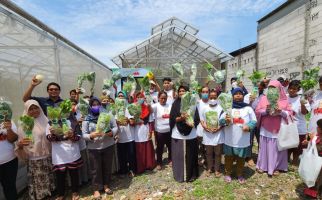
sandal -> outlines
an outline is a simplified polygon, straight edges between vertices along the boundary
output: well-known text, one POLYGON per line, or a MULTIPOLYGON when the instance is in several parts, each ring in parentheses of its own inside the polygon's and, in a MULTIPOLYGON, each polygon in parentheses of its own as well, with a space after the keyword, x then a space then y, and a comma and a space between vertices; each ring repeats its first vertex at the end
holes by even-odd
POLYGON ((130 178, 136 177, 135 176, 135 174, 131 169, 128 175, 130 178))
POLYGON ((162 169, 161 165, 157 165, 156 169, 160 171, 162 169))
POLYGON ((93 195, 93 199, 98 200, 102 199, 101 198, 101 195, 99 191, 95 191, 93 195))
POLYGON ((215 174, 216 179, 217 178, 221 177, 222 174, 220 172, 216 171, 215 174))
POLYGON ((60 196, 55 199, 56 200, 63 200, 65 198, 62 196, 60 196))
POLYGON ((79 194, 77 193, 72 193, 72 200, 79 200, 80 198, 79 194))
POLYGON ((244 177, 243 176, 239 176, 238 178, 238 182, 241 184, 244 184, 246 181, 244 177))
POLYGON ((226 183, 231 183, 232 179, 231 176, 226 176, 225 175, 224 180, 226 183))
POLYGON ((279 171, 274 171, 273 174, 273 176, 277 176, 281 174, 280 173, 279 171))
POLYGON ((106 187, 104 190, 105 194, 110 195, 114 194, 113 193, 113 192, 110 188, 106 187))
POLYGON ((256 170, 259 174, 263 174, 264 172, 264 171, 260 169, 256 169, 256 170))

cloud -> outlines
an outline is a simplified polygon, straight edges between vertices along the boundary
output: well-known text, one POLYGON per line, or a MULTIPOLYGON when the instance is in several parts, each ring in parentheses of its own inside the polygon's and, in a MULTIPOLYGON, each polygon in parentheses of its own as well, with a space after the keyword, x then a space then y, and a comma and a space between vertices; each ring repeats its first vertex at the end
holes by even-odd
MULTIPOLYGON (((239 35, 250 35, 249 31, 256 34, 256 21, 262 16, 285 1, 286 0, 180 0, 80 0, 66 1, 60 0, 54 1, 46 0, 14 0, 14 2, 51 27, 101 60, 106 61, 108 57, 116 55, 149 36, 151 27, 173 16, 175 16, 200 29, 199 37, 213 44, 219 43, 220 47, 225 50, 232 50, 232 48, 240 48, 235 44, 225 44, 217 41, 234 42, 238 40, 239 35), (242 30, 242 23, 250 23, 245 25, 249 28, 253 28, 255 30, 242 30)), ((252 39, 256 42, 256 36, 252 39)))

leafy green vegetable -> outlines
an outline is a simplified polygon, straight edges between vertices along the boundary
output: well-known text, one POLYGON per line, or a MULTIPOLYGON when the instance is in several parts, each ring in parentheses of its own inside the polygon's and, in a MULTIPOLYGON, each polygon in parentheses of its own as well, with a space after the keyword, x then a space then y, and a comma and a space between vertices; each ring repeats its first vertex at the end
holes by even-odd
POLYGON ((47 109, 47 115, 49 120, 58 120, 60 118, 61 108, 59 107, 54 107, 48 106, 47 109))
POLYGON ((95 80, 96 76, 95 72, 91 72, 89 73, 84 73, 78 76, 77 80, 78 88, 80 88, 83 92, 85 91, 82 87, 82 86, 84 82, 85 81, 89 81, 91 84, 91 89, 90 89, 93 94, 93 92, 95 84, 95 80))
POLYGON ((232 103, 233 102, 232 95, 229 93, 221 93, 218 97, 218 101, 221 106, 226 113, 230 115, 231 115, 232 103))
POLYGON ((7 120, 11 120, 12 118, 12 110, 9 104, 11 103, 6 101, 5 101, 2 99, 0 99, 0 123, 1 123, 7 120))
POLYGON ((114 84, 114 81, 110 79, 105 79, 103 82, 103 90, 108 89, 106 90, 110 89, 114 84))
POLYGON ((183 69, 183 65, 182 67, 181 63, 176 63, 172 65, 172 68, 176 73, 179 77, 182 77, 184 73, 183 69))
POLYGON ((305 92, 306 91, 307 91, 314 88, 318 83, 320 67, 314 67, 314 68, 306 70, 302 73, 304 73, 304 78, 305 79, 301 80, 301 86, 305 92))
POLYGON ((133 104, 128 105, 128 108, 129 114, 133 116, 136 122, 138 122, 140 120, 140 116, 142 111, 141 105, 135 103, 131 103, 133 104))
POLYGON ((218 113, 215 111, 209 111, 205 113, 206 117, 206 124, 208 128, 213 129, 217 129, 218 127, 218 113))
POLYGON ((213 65, 209 63, 205 63, 203 66, 207 71, 209 75, 214 68, 214 66, 213 65))
POLYGON ((260 82, 266 75, 266 73, 259 71, 253 70, 253 74, 252 72, 251 76, 247 77, 250 79, 254 86, 257 86, 258 82, 260 82))
POLYGON ((124 122, 125 119, 126 121, 125 113, 126 107, 126 103, 125 99, 116 98, 115 101, 115 107, 116 117, 118 121, 123 122, 124 122))
POLYGON ((239 80, 245 76, 245 70, 239 69, 238 71, 237 69, 236 76, 238 81, 241 81, 239 80))
POLYGON ((148 77, 146 76, 143 78, 138 79, 139 83, 140 86, 143 91, 149 91, 150 87, 150 81, 148 77))
POLYGON ((279 99, 279 92, 278 88, 276 88, 270 87, 269 89, 268 87, 267 94, 267 98, 271 106, 272 110, 273 112, 275 108, 276 108, 278 99, 279 99))
POLYGON ((99 114, 98 120, 96 126, 96 131, 102 133, 106 133, 110 131, 110 122, 112 118, 111 114, 103 112, 99 114))
POLYGON ((87 116, 89 112, 89 107, 90 109, 89 103, 88 101, 81 97, 79 100, 78 108, 82 116, 87 116))
POLYGON ((190 124, 194 125, 194 116, 196 108, 197 96, 198 95, 187 91, 181 98, 181 103, 180 112, 188 115, 188 119, 187 117, 186 121, 189 125, 190 124))
POLYGON ((226 72, 225 70, 218 70, 220 71, 216 71, 214 74, 214 78, 215 82, 219 84, 223 82, 224 80, 225 82, 225 78, 226 72))
POLYGON ((114 73, 113 71, 112 78, 112 79, 114 82, 122 78, 122 76, 119 71, 115 71, 114 73))
POLYGON ((64 100, 63 102, 61 102, 59 106, 61 110, 60 111, 60 116, 63 118, 68 118, 72 110, 72 104, 70 100, 68 99, 64 100))
POLYGON ((27 115, 22 115, 24 116, 20 116, 19 121, 21 125, 23 130, 25 133, 27 137, 28 138, 32 140, 32 131, 34 127, 34 118, 27 115))

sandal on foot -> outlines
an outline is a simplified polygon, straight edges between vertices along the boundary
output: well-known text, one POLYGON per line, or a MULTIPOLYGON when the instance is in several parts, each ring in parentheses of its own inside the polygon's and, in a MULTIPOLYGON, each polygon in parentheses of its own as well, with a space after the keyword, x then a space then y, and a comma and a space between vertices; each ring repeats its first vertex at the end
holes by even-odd
POLYGON ((273 176, 277 176, 281 174, 280 173, 279 171, 274 171, 273 174, 273 176))
POLYGON ((259 174, 263 174, 264 172, 264 171, 260 169, 256 169, 256 170, 259 174))
POLYGON ((79 194, 77 193, 73 193, 72 196, 72 200, 79 200, 80 198, 79 194))
POLYGON ((109 188, 105 188, 104 190, 105 194, 110 195, 114 194, 113 193, 113 191, 109 188))
POLYGON ((215 177, 217 178, 221 177, 222 174, 219 172, 215 172, 215 177))
POLYGON ((225 175, 224 180, 226 183, 231 183, 232 179, 231 176, 226 176, 225 175))
POLYGON ((101 194, 97 191, 98 192, 95 191, 93 195, 93 199, 96 200, 100 200, 101 198, 101 194))
POLYGON ((246 181, 244 177, 243 176, 239 176, 238 178, 238 182, 241 184, 244 184, 246 181))
POLYGON ((162 169, 161 165, 157 165, 156 169, 160 171, 162 169))

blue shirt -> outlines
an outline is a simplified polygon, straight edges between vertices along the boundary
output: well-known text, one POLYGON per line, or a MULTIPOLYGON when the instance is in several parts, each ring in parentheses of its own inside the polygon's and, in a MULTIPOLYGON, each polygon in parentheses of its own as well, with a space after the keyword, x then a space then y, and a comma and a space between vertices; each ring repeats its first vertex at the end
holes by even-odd
POLYGON ((59 106, 59 104, 64 100, 59 97, 55 102, 51 99, 48 97, 31 97, 30 99, 36 100, 40 105, 45 115, 47 116, 47 108, 48 106, 55 107, 59 106))

